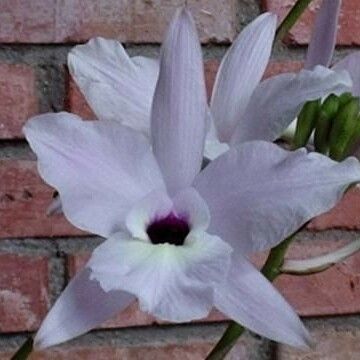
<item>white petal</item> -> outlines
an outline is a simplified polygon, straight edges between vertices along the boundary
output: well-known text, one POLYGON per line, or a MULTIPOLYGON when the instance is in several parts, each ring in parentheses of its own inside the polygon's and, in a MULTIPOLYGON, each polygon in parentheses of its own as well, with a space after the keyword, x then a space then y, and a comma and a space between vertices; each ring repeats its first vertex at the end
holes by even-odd
POLYGON ((99 119, 120 121, 122 124, 149 134, 151 106, 159 70, 159 64, 157 60, 143 57, 136 57, 130 58, 119 42, 98 37, 91 40, 84 45, 78 45, 71 50, 68 57, 68 66, 72 76, 84 95, 87 101, 99 119))
POLYGON ((243 30, 227 52, 221 64, 217 75, 211 100, 211 110, 215 120, 215 124, 222 142, 228 142, 237 124, 240 120, 245 121, 243 117, 244 112, 253 92, 260 81, 265 70, 270 57, 276 26, 277 19, 276 15, 269 13, 265 13, 258 17, 243 30))
POLYGON ((273 141, 279 137, 296 117, 300 111, 305 102, 323 97, 331 93, 340 94, 350 89, 352 85, 349 75, 345 72, 338 73, 318 65, 313 71, 303 70, 298 74, 287 73, 275 76, 262 82, 255 91, 247 107, 245 114, 245 120, 239 123, 231 140, 232 144, 253 140, 264 140, 273 141))
POLYGON ((174 208, 177 215, 181 217, 182 216, 188 219, 191 228, 197 231, 204 231, 208 228, 210 221, 210 215, 209 210, 206 203, 200 196, 198 192, 193 188, 187 188, 176 195, 173 199, 174 208))
POLYGON ((349 73, 351 77, 353 82, 353 87, 352 85, 351 91, 354 96, 360 96, 360 53, 359 51, 350 54, 340 61, 334 65, 333 70, 337 71, 338 72, 345 70, 349 73))
POLYGON ((115 291, 105 292, 96 280, 89 280, 90 270, 86 269, 77 274, 65 289, 47 315, 34 339, 34 346, 38 349, 43 349, 69 340, 83 334, 100 325, 118 312, 129 306, 135 299, 135 297, 127 293, 120 291, 115 291))
POLYGON ((24 129, 26 137, 38 158, 39 171, 44 180, 59 191, 64 213, 73 224, 81 229, 95 233, 102 236, 106 236, 123 228, 125 217, 131 206, 154 189, 164 188, 164 184, 158 167, 150 149, 148 141, 140 134, 115 122, 105 121, 82 121, 76 116, 65 113, 39 115, 28 121, 24 129))
POLYGON ((162 48, 160 73, 154 97, 151 119, 151 132, 154 151, 165 179, 170 195, 190 185, 201 166, 203 156, 205 136, 207 104, 203 68, 202 53, 194 22, 189 12, 185 9, 180 9, 171 23, 167 36, 162 48))
POLYGON ((220 141, 219 138, 214 122, 212 115, 209 112, 209 127, 205 141, 205 147, 204 154, 205 158, 210 159, 208 160, 213 160, 224 153, 229 150, 229 146, 227 143, 223 142, 220 141))
POLYGON ((324 0, 318 13, 317 14, 314 28, 308 49, 305 64, 305 69, 311 69, 317 65, 322 65, 326 67, 330 65, 332 59, 336 41, 339 14, 340 12, 341 0, 324 0))
POLYGON ((338 163, 318 153, 307 153, 305 149, 292 152, 286 151, 272 143, 260 142, 249 142, 233 148, 223 155, 209 164, 195 180, 194 187, 206 202, 210 210, 211 222, 208 231, 229 242, 233 248, 243 253, 248 253, 273 247, 298 229, 305 223, 314 217, 327 211, 335 205, 350 184, 360 181, 360 164, 355 158, 349 158, 342 163, 338 163))
POLYGON ((254 332, 276 341, 298 347, 306 347, 310 344, 309 334, 294 311, 280 294, 265 277, 250 264, 246 259, 241 257, 238 261, 234 261, 232 265, 226 282, 220 285, 215 292, 215 305, 219 310, 232 319, 254 332))
POLYGON ((173 203, 165 191, 157 190, 152 192, 138 202, 134 204, 132 208, 129 212, 126 218, 126 227, 133 237, 145 240, 150 241, 146 231, 147 226, 155 219, 160 219, 165 217, 171 213, 173 208, 173 203))
POLYGON ((97 248, 90 259, 89 266, 92 270, 92 278, 97 279, 105 291, 120 289, 138 296, 141 309, 163 320, 178 322, 183 322, 201 318, 207 316, 213 304, 213 287, 224 279, 228 269, 230 258, 231 248, 219 238, 197 231, 196 233, 190 232, 183 246, 178 246, 167 244, 154 245, 148 242, 132 238, 122 233, 116 234, 97 248))

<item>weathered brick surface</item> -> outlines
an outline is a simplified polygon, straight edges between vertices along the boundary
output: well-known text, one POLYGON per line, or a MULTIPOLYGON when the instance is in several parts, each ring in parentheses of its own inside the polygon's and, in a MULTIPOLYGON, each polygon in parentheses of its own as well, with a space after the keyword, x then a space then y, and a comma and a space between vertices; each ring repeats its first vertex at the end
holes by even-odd
MULTIPOLYGON (((30 356, 30 360, 69 360, 110 360, 114 359, 133 360, 203 360, 215 344, 214 342, 190 340, 185 344, 164 344, 140 345, 127 347, 123 346, 97 345, 92 344, 87 347, 84 346, 72 347, 65 345, 44 351, 34 353, 30 356)), ((260 351, 255 340, 247 339, 241 339, 226 358, 226 360, 245 360, 254 359, 254 355, 260 351)), ((8 360, 13 353, 9 351, 0 352, 0 360, 8 360)))
POLYGON ((85 99, 79 88, 69 74, 67 85, 67 91, 65 103, 65 108, 70 112, 78 115, 84 119, 89 120, 96 119, 96 116, 85 99))
POLYGON ((280 346, 277 359, 282 360, 356 360, 360 358, 360 331, 358 328, 352 327, 345 328, 344 326, 336 328, 330 325, 326 325, 324 321, 324 327, 322 328, 312 330, 311 333, 315 343, 315 349, 306 351, 297 350, 288 346, 280 346))
POLYGON ((269 63, 265 72, 264 77, 264 78, 268 78, 277 75, 290 72, 291 73, 296 73, 302 69, 303 67, 303 62, 301 61, 295 61, 284 60, 280 61, 273 61, 269 63))
POLYGON ((7 139, 23 137, 22 131, 22 127, 27 119, 38 112, 38 100, 36 87, 34 70, 30 66, 19 64, 0 64, 0 139, 7 139))
MULTIPOLYGON (((176 0, 167 1, 153 0, 121 1, 113 0, 75 0, 66 2, 66 6, 56 0, 44 0, 20 1, 2 0, 0 4, 0 42, 7 43, 52 43, 83 42, 94 36, 102 36, 110 38, 116 38, 124 42, 133 42, 146 43, 161 42, 168 24, 176 8, 182 5, 184 1, 176 0)), ((188 5, 193 10, 202 42, 230 42, 236 34, 237 16, 236 18, 237 0, 228 0, 224 2, 219 2, 215 0, 189 0, 188 5)))
MULTIPOLYGON (((332 315, 336 315, 356 313, 360 312, 360 252, 347 259, 343 262, 332 267, 324 272, 307 276, 297 276, 283 275, 274 283, 285 297, 294 307, 300 315, 305 316, 332 315)), ((332 242, 328 241, 321 241, 317 240, 312 243, 306 242, 299 244, 294 244, 289 251, 288 258, 308 258, 327 253, 340 247, 346 243, 336 241, 332 242)))
MULTIPOLYGON (((360 8, 358 0, 343 0, 341 10, 339 22, 339 27, 337 43, 343 45, 360 45, 360 8)), ((316 13, 320 6, 322 0, 315 0, 310 5, 298 22, 290 32, 287 40, 295 44, 308 44, 310 39, 312 29, 316 13)), ((280 21, 284 18, 296 1, 294 0, 262 0, 264 10, 268 10, 274 12, 279 15, 280 21)))
POLYGON ((53 190, 42 181, 38 174, 35 161, 27 160, 13 160, 7 159, 0 161, 0 238, 17 237, 57 236, 82 234, 82 232, 72 227, 62 216, 46 217, 46 210, 52 199, 53 190))
POLYGON ((308 225, 308 229, 318 231, 334 228, 337 228, 349 230, 360 230, 360 188, 356 187, 348 191, 344 196, 341 202, 339 202, 337 206, 328 212, 324 214, 319 216, 311 221, 308 225))
POLYGON ((39 326, 40 322, 48 310, 48 258, 30 255, 28 256, 2 253, 0 256, 0 332, 10 332, 34 330, 39 326))
MULTIPOLYGON (((76 360, 81 360, 85 359, 90 360, 107 360, 116 359, 139 360, 166 360, 170 359, 177 360, 202 360, 211 348, 211 344, 205 343, 195 344, 158 346, 126 347, 105 346, 93 347, 95 346, 76 348, 59 348, 31 354, 30 360, 63 360, 67 359, 76 360)), ((8 360, 12 352, 7 352, 3 354, 0 353, 0 360, 8 360)))

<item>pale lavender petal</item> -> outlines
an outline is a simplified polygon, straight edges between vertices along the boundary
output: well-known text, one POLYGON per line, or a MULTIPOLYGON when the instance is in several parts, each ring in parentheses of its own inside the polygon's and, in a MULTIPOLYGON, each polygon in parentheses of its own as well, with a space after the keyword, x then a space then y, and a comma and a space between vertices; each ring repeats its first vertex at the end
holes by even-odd
POLYGON ((244 121, 239 122, 231 139, 231 144, 234 144, 252 140, 264 140, 273 141, 282 135, 285 130, 296 117, 306 101, 317 99, 332 93, 336 94, 340 94, 351 89, 352 83, 348 73, 344 71, 338 73, 321 66, 317 66, 313 71, 303 70, 298 74, 287 73, 275 76, 262 82, 256 89, 246 109, 244 116, 244 121))
POLYGON ((318 65, 322 65, 326 67, 330 65, 332 59, 336 41, 339 14, 340 12, 341 0, 323 0, 321 7, 316 17, 315 24, 312 34, 307 53, 305 64, 305 69, 311 69, 318 65))
POLYGON ((236 125, 240 120, 245 121, 243 117, 244 112, 253 92, 260 81, 265 70, 270 57, 272 46, 276 28, 277 18, 275 14, 265 13, 256 18, 255 20, 242 30, 240 34, 227 52, 221 63, 216 79, 211 100, 211 110, 215 120, 215 125, 218 131, 221 142, 228 142, 233 132, 236 125))
POLYGON ((173 199, 174 209, 176 213, 181 217, 182 216, 188 219, 191 229, 196 229, 196 231, 204 231, 208 228, 210 221, 210 215, 209 210, 205 202, 194 188, 187 188, 176 195, 173 199))
POLYGON ((185 9, 181 9, 177 13, 171 24, 161 52, 160 73, 155 92, 151 118, 151 133, 154 152, 164 176, 169 192, 173 193, 182 188, 189 186, 200 169, 203 157, 206 123, 206 116, 207 108, 202 56, 200 45, 194 22, 189 12, 185 9))
POLYGON ((215 126, 213 117, 209 110, 208 115, 208 128, 206 137, 205 142, 204 157, 210 160, 212 160, 216 158, 225 152, 229 149, 229 145, 225 142, 221 142, 219 139, 219 136, 215 126))
POLYGON ((97 281, 90 279, 90 270, 87 268, 78 273, 65 289, 47 315, 35 337, 34 342, 35 349, 42 349, 70 340, 91 330, 100 325, 118 312, 124 310, 135 300, 134 296, 122 291, 113 291, 105 292, 97 281))
POLYGON ((211 221, 208 231, 229 242, 232 247, 243 253, 249 253, 259 250, 268 249, 278 244, 312 218, 331 209, 342 196, 343 192, 352 184, 360 181, 360 164, 355 158, 349 158, 340 164, 318 153, 307 153, 304 148, 294 152, 286 151, 274 144, 260 141, 254 141, 232 148, 228 152, 212 162, 195 179, 194 186, 205 200, 210 209, 211 221))
POLYGON ((159 61, 141 56, 130 58, 119 42, 98 37, 90 40, 87 44, 75 46, 68 55, 68 64, 70 72, 89 104, 99 119, 119 121, 123 124, 149 135, 151 106, 159 70, 159 61))
POLYGON ((234 259, 226 281, 218 287, 215 293, 215 306, 228 317, 243 325, 247 328, 256 333, 281 343, 285 343, 297 347, 307 347, 310 343, 309 334, 294 311, 291 307, 267 279, 244 258, 241 256, 235 260, 234 259))
POLYGON ((352 53, 344 58, 334 65, 333 69, 337 72, 345 70, 349 73, 352 80, 353 84, 351 91, 354 96, 360 96, 360 52, 358 51, 352 53))
POLYGON ((134 238, 144 239, 142 240, 150 241, 150 240, 147 234, 147 227, 150 223, 156 219, 160 219, 166 217, 171 213, 173 208, 173 204, 171 200, 165 191, 155 190, 143 198, 138 202, 133 205, 126 217, 125 223, 127 229, 134 238))
POLYGON ((98 247, 94 252, 89 262, 89 266, 92 271, 92 278, 98 280, 104 291, 121 290, 137 295, 141 309, 163 320, 178 322, 189 321, 207 316, 213 305, 213 295, 215 286, 224 280, 230 264, 230 258, 231 248, 219 238, 203 232, 196 231, 190 233, 184 245, 177 246, 166 243, 155 245, 141 239, 131 238, 128 234, 118 233, 98 247))
POLYGON ((39 172, 45 181, 58 190, 62 202, 63 212, 70 221, 79 228, 102 236, 106 236, 123 228, 125 217, 130 207, 151 191, 156 189, 165 187, 157 164, 151 152, 150 145, 144 136, 116 122, 104 121, 83 121, 77 116, 66 113, 37 115, 27 123, 24 129, 26 137, 37 156, 39 172))

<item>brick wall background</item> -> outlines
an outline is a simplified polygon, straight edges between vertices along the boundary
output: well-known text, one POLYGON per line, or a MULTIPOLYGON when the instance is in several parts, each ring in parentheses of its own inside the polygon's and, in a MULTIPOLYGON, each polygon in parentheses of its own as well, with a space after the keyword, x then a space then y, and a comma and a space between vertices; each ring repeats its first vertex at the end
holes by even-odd
MULTIPOLYGON (((162 35, 175 8, 184 2, 179 0, 91 0, 85 1, 71 0, 0 0, 0 360, 7 359, 29 333, 36 330, 47 311, 73 274, 83 265, 89 253, 101 240, 73 228, 62 216, 49 218, 44 214, 54 192, 43 183, 37 174, 34 157, 23 138, 21 128, 27 118, 33 114, 65 109, 88 117, 91 111, 67 73, 66 56, 71 47, 96 35, 116 38, 125 43, 130 54, 157 56, 162 35)), ((279 346, 251 334, 246 334, 228 358, 257 360, 334 359, 360 359, 360 318, 356 315, 360 310, 360 253, 324 273, 300 278, 282 276, 276 284, 304 318, 319 345, 313 351, 299 352, 285 346, 279 346)), ((226 324, 222 315, 214 311, 206 321, 183 325, 160 324, 149 316, 140 312, 135 304, 130 309, 91 333, 76 340, 42 353, 33 354, 32 359, 202 359, 223 331, 226 324)), ((193 9, 200 33, 205 57, 207 86, 210 94, 219 61, 230 43, 241 29, 263 10, 268 9, 284 17, 294 0, 189 0, 188 4, 193 9)), ((291 256, 300 258, 324 253, 358 237, 360 228, 360 190, 352 190, 335 209, 311 222, 306 230, 298 235, 298 242, 291 248, 291 256)), ((296 71, 301 68, 315 12, 320 2, 315 0, 298 25, 291 32, 284 44, 276 45, 266 76, 284 71, 296 71)), ((337 50, 336 56, 340 58, 360 45, 360 4, 358 0, 343 0, 338 43, 343 46, 337 50)), ((265 257, 259 256, 253 260, 260 265, 265 257)))

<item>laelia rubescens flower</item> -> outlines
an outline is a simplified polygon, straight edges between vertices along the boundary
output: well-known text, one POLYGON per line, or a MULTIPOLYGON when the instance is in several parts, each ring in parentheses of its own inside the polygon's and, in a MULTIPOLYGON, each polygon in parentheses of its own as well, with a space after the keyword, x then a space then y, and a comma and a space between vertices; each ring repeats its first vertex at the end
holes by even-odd
MULTIPOLYGON (((62 200, 64 214, 76 227, 106 238, 95 250, 84 269, 72 279, 43 322, 35 338, 35 347, 42 348, 63 342, 93 329, 138 299, 140 308, 162 320, 180 322, 204 318, 214 306, 229 317, 261 335, 295 346, 305 346, 308 342, 308 335, 297 315, 277 291, 246 258, 250 253, 273 247, 313 217, 333 207, 347 187, 360 179, 360 166, 356 159, 350 158, 340 164, 316 153, 308 154, 305 149, 289 153, 271 143, 255 141, 235 146, 201 170, 208 117, 201 50, 193 20, 186 9, 177 11, 161 50, 160 69, 151 111, 151 127, 149 138, 111 118, 90 122, 68 113, 46 114, 30 119, 25 128, 25 134, 38 159, 39 171, 44 180, 58 191, 62 200)), ((129 102, 139 101, 129 82, 129 102)), ((117 100, 104 97, 106 104, 117 100)))
MULTIPOLYGON (((276 76, 261 82, 264 72, 269 61, 276 28, 276 15, 266 12, 245 27, 223 58, 216 78, 208 112, 207 131, 204 154, 208 159, 213 159, 228 150, 229 146, 251 140, 259 140, 274 141, 281 135, 297 115, 304 103, 309 100, 313 100, 330 93, 339 94, 350 89, 352 84, 348 74, 342 71, 336 73, 322 66, 309 70, 303 70, 299 74, 289 73, 276 76)), ((74 47, 67 58, 70 72, 98 119, 117 121, 148 136, 150 132, 150 115, 155 87, 159 72, 159 61, 154 59, 141 56, 129 57, 125 50, 119 42, 98 37, 91 40, 86 44, 74 47)), ((57 198, 48 209, 49 214, 61 212, 61 198, 57 198)))
MULTIPOLYGON (((260 140, 273 141, 277 139, 297 115, 306 101, 316 99, 331 93, 339 94, 350 89, 351 80, 345 71, 337 73, 321 65, 311 70, 303 70, 299 74, 291 73, 283 74, 261 81, 270 57, 276 28, 276 14, 264 13, 243 29, 223 58, 216 78, 210 104, 209 122, 205 147, 205 156, 213 160, 232 145, 252 140, 260 140)), ((150 129, 150 111, 159 69, 159 61, 140 56, 130 58, 120 43, 114 40, 96 38, 83 45, 76 46, 69 54, 68 61, 70 72, 98 119, 119 121, 123 124, 141 132, 148 136, 150 129)))

